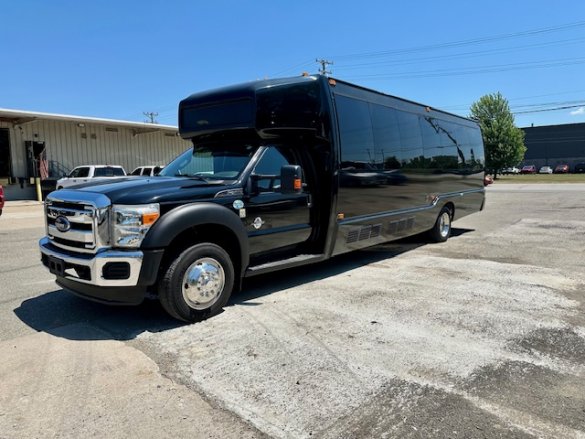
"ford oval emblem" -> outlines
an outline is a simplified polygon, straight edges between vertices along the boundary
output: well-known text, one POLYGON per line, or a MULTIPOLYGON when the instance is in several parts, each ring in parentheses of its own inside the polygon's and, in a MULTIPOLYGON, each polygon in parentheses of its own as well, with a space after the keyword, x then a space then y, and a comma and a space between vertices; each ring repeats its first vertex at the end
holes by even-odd
POLYGON ((70 222, 66 217, 62 216, 58 216, 55 220, 55 226, 59 232, 66 232, 70 230, 71 226, 70 222))

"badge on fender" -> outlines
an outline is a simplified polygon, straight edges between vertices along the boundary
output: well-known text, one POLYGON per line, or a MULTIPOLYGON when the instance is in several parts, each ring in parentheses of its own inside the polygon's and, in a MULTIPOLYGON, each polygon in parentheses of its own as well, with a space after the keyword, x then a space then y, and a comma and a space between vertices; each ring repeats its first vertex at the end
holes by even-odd
POLYGON ((260 229, 265 222, 259 217, 256 217, 252 224, 256 230, 260 229))

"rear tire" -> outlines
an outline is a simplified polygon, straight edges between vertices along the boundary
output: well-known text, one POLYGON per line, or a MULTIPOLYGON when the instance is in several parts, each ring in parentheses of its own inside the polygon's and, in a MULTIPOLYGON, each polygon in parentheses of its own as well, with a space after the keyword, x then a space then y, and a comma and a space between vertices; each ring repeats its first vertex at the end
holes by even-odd
POLYGON ((432 242, 445 242, 450 237, 451 233, 451 224, 453 216, 452 210, 448 207, 444 206, 441 210, 434 225, 432 229, 429 230, 428 235, 432 242))
POLYGON ((177 319, 189 322, 195 322, 203 320, 220 312, 229 299, 234 285, 234 268, 228 253, 220 246, 210 243, 200 243, 188 248, 179 254, 169 265, 159 283, 159 298, 162 306, 168 314, 177 319))

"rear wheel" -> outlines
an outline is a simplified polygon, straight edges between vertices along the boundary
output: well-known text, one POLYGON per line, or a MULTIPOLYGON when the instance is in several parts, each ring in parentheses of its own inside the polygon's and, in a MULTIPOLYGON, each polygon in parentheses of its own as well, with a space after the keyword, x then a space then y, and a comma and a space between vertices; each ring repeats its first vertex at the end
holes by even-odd
POLYGON ((219 312, 227 302, 231 294, 234 283, 234 268, 228 253, 220 246, 210 243, 201 243, 188 248, 178 255, 169 265, 159 283, 159 296, 161 304, 167 313, 180 320, 191 322, 201 321, 219 312))
POLYGON ((450 237, 451 231, 451 225, 453 214, 450 208, 445 205, 441 210, 433 227, 428 233, 430 239, 434 242, 444 242, 450 237))

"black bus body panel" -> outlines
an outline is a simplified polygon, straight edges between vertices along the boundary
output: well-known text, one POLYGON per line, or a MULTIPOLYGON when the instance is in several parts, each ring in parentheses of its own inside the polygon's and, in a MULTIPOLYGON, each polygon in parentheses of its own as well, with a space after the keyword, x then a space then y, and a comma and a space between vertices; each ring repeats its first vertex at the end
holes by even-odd
POLYGON ((339 165, 337 205, 338 224, 333 255, 397 239, 429 230, 433 225, 441 209, 448 203, 456 218, 479 211, 484 202, 483 171, 483 146, 479 129, 475 122, 421 105, 342 82, 338 81, 331 88, 337 122, 339 165))

